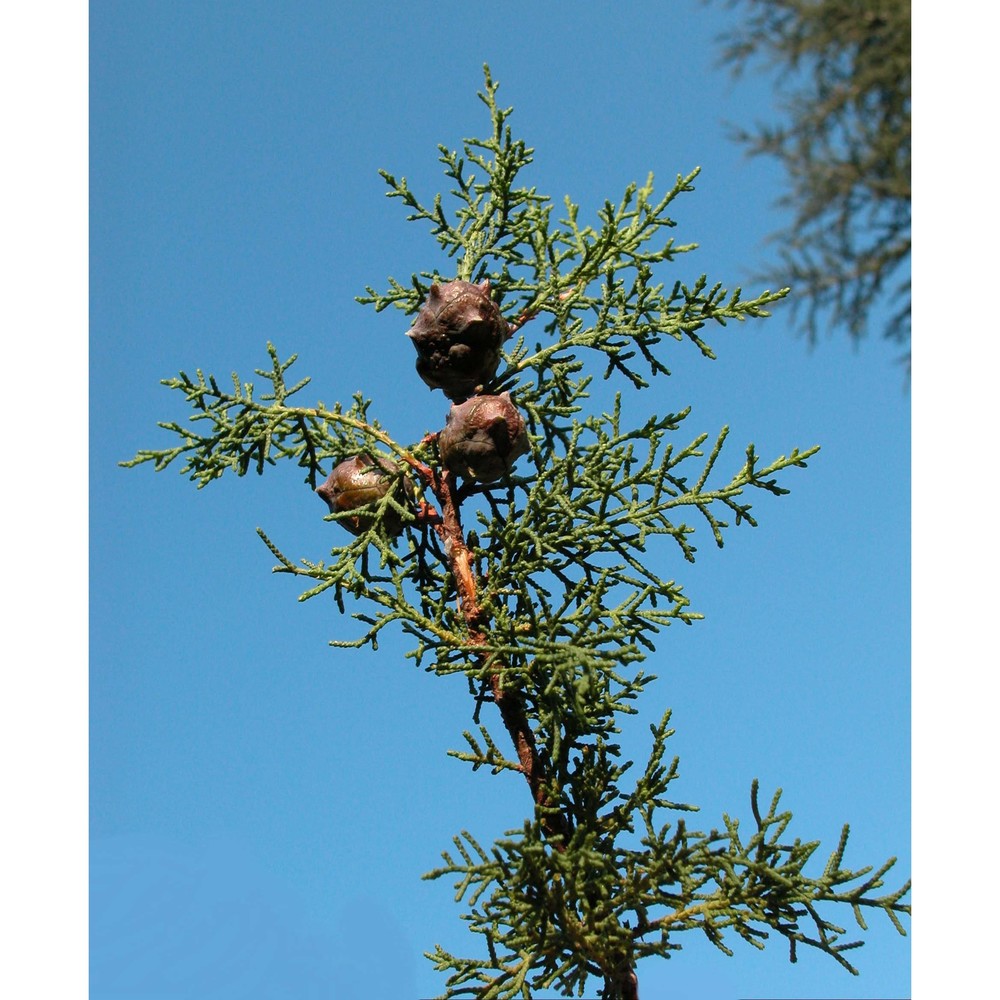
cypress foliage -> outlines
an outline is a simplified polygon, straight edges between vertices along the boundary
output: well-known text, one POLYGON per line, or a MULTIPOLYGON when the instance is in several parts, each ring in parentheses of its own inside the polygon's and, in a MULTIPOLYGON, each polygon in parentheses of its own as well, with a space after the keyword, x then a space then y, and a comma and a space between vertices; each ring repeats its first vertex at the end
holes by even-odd
MULTIPOLYGON (((491 483, 457 475, 440 460, 437 433, 401 444, 370 414, 371 402, 360 394, 348 405, 298 404, 309 379, 289 380, 293 362, 268 344, 269 366, 257 370, 266 392, 233 376, 231 389, 199 371, 164 380, 194 411, 191 424, 162 423, 177 439, 171 448, 140 451, 127 465, 177 466, 201 488, 230 471, 240 476, 291 460, 314 490, 338 465, 361 455, 365 504, 332 508, 326 519, 347 523, 328 559, 294 561, 261 531, 280 571, 303 579, 305 600, 327 592, 362 628, 332 646, 377 648, 381 631, 392 626, 410 638, 414 663, 438 675, 465 674, 475 708, 458 757, 476 769, 522 774, 533 804, 522 826, 488 846, 464 829, 428 879, 451 878, 479 947, 473 958, 436 949, 428 956, 447 977, 443 998, 515 999, 546 987, 576 997, 599 982, 605 999, 638 997, 637 962, 678 949, 681 932, 699 929, 725 954, 734 935, 759 949, 770 933, 786 938, 793 961, 799 945, 815 946, 854 973, 845 953, 860 944, 826 916, 829 904, 840 904, 864 930, 864 911, 882 911, 901 932, 908 885, 885 892, 885 877, 894 861, 853 871, 843 867, 847 827, 820 874, 804 871, 820 845, 784 837, 791 819, 775 794, 763 812, 753 783, 749 830, 729 816, 706 832, 687 826, 693 807, 670 797, 679 762, 667 756, 670 711, 651 727, 650 757, 636 773, 619 751, 620 722, 654 679, 641 668, 663 628, 698 619, 680 585, 653 569, 646 549, 660 535, 693 562, 696 523, 721 547, 731 527, 757 524, 748 498, 755 493, 782 496, 785 473, 805 466, 815 447, 763 461, 751 444, 719 474, 727 432, 686 434, 688 410, 630 420, 627 399, 668 373, 664 354, 671 341, 684 342, 711 358, 705 327, 764 316, 786 289, 748 299, 702 277, 690 287, 656 277, 677 255, 693 250, 668 238, 670 203, 691 189, 695 173, 679 177, 665 194, 655 196, 652 177, 600 208, 595 225, 584 225, 568 198, 557 222, 551 200, 517 181, 534 152, 512 133, 488 69, 482 94, 492 125, 488 138, 465 140, 462 153, 439 147, 453 198, 449 213, 440 194, 427 204, 392 174, 383 173, 390 197, 399 199, 454 262, 454 274, 423 271, 359 298, 379 311, 393 306, 409 316, 452 295, 431 289, 457 280, 486 288, 502 314, 506 339, 496 373, 471 389, 471 398, 509 394, 526 425, 529 448, 502 453, 510 470, 491 483), (589 412, 590 388, 599 375, 617 387, 607 412, 589 412)), ((497 424, 476 423, 477 444, 495 430, 510 447, 507 410, 497 424)), ((462 340, 464 327, 455 321, 440 357, 462 340)))

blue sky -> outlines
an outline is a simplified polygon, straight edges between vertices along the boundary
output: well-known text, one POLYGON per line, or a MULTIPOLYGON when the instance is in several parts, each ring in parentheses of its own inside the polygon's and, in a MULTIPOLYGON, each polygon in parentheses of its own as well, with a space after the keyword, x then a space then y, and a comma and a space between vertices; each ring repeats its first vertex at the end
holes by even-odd
MULTIPOLYGON (((476 93, 488 60, 517 133, 537 149, 531 182, 592 210, 652 169, 663 184, 699 165, 697 190, 674 203, 677 241, 701 244, 664 276, 739 284, 765 259, 764 238, 778 226, 779 172, 728 142, 724 124, 768 117, 772 96, 766 80, 732 81, 714 65, 726 12, 697 3, 606 5, 513 4, 507 18, 450 2, 418 14, 398 5, 126 2, 91 5, 90 675, 91 991, 92 998, 424 997, 444 986, 421 954, 438 942, 461 951, 464 931, 448 885, 419 881, 462 827, 486 841, 521 823, 528 799, 518 781, 472 773, 444 755, 469 725, 471 706, 461 685, 415 671, 401 642, 384 641, 377 654, 332 650, 327 641, 355 634, 329 600, 298 605, 295 583, 269 574, 273 559, 253 533, 259 524, 289 553, 320 559, 333 543, 323 508, 290 467, 197 491, 174 472, 124 471, 116 462, 165 439, 155 423, 187 416, 158 380, 181 369, 250 376, 271 340, 314 380, 308 391, 329 402, 365 390, 382 422, 404 441, 420 436, 444 404, 417 385, 400 315, 362 309, 353 296, 438 261, 432 240, 383 194, 382 166, 428 195, 444 186, 435 150, 487 127, 476 93)), ((900 878, 909 873, 909 403, 893 347, 872 339, 856 351, 838 335, 809 350, 779 307, 772 319, 714 333, 711 364, 679 344, 669 363, 675 374, 647 395, 650 410, 694 408, 687 428, 712 432, 730 424, 732 464, 751 439, 766 457, 819 443, 823 450, 808 470, 789 476, 790 497, 756 504, 760 528, 734 532, 721 553, 702 538, 697 565, 671 568, 706 621, 667 632, 649 666, 660 678, 625 745, 640 754, 646 725, 672 705, 683 799, 700 804, 706 827, 728 812, 749 818, 749 782, 784 788, 795 834, 833 849, 843 821, 853 828, 847 863, 861 866, 898 854, 900 878)), ((643 996, 902 997, 909 993, 909 941, 875 920, 853 979, 823 955, 803 953, 793 967, 780 941, 760 954, 736 941, 732 960, 694 938, 671 961, 640 966, 643 996)))

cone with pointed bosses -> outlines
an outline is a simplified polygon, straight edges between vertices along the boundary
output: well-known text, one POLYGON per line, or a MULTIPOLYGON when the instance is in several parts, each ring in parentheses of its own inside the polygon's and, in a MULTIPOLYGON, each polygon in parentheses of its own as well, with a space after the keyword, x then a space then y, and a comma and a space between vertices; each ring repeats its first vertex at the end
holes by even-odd
POLYGON ((498 396, 487 395, 475 396, 460 404, 453 405, 448 414, 445 428, 440 432, 438 443, 442 463, 453 473, 462 477, 488 483, 509 475, 517 458, 529 451, 529 443, 524 420, 511 400, 510 394, 506 392, 498 396))
POLYGON ((454 402, 464 401, 495 376, 501 357, 501 347, 510 330, 490 292, 489 280, 477 284, 456 280, 442 284, 433 284, 407 336, 411 338, 418 355, 416 369, 423 381, 433 389, 438 387, 454 402))
MULTIPOLYGON (((413 499, 414 492, 412 482, 406 477, 400 478, 398 469, 389 461, 361 453, 337 465, 324 483, 316 489, 317 494, 327 503, 332 513, 359 511, 353 517, 343 518, 338 522, 355 535, 361 535, 371 527, 378 516, 377 511, 363 509, 370 505, 374 505, 395 488, 394 500, 407 507, 413 499)), ((386 506, 382 514, 382 525, 388 537, 396 537, 403 531, 403 518, 392 506, 386 506)))

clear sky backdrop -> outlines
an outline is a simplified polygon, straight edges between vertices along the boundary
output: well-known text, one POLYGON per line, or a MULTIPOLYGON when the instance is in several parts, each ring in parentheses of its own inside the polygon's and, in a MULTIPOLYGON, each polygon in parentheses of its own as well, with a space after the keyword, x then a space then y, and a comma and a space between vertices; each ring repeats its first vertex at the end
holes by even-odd
MULTIPOLYGON (((99 0, 91 5, 91 455, 91 998, 151 998, 395 1000, 434 996, 444 984, 421 953, 437 943, 462 954, 466 936, 449 883, 420 881, 463 827, 485 842, 522 823, 528 804, 522 781, 475 772, 444 755, 470 724, 471 704, 460 680, 437 680, 402 659, 406 642, 386 637, 377 653, 331 650, 327 640, 359 634, 325 597, 298 605, 296 582, 269 574, 274 559, 253 533, 259 525, 293 557, 323 558, 338 531, 292 466, 196 489, 174 471, 122 470, 117 461, 169 440, 155 422, 187 418, 181 399, 158 384, 181 369, 252 378, 270 340, 314 381, 304 395, 331 403, 364 389, 380 421, 403 441, 439 426, 447 403, 418 383, 402 314, 361 308, 353 296, 439 262, 435 243, 385 193, 378 167, 403 176, 424 196, 445 188, 436 148, 485 131, 489 119, 475 95, 489 61, 515 131, 537 150, 528 180, 558 201, 569 193, 587 215, 652 169, 665 189, 678 173, 702 167, 696 190, 673 204, 677 241, 701 246, 664 270, 662 278, 742 284, 766 259, 765 239, 784 219, 773 207, 783 179, 774 163, 747 160, 725 127, 771 117, 771 82, 751 76, 735 84, 715 63, 729 15, 719 3, 457 4, 99 0)), ((701 825, 719 825, 724 811, 750 822, 749 785, 759 777, 764 797, 779 785, 796 817, 789 835, 821 840, 820 867, 849 821, 848 866, 900 858, 892 886, 909 874, 909 407, 896 347, 871 339, 857 351, 837 332, 810 350, 779 305, 772 319, 709 331, 719 360, 704 361, 690 345, 670 345, 671 376, 645 395, 650 411, 693 409, 684 434, 730 427, 729 467, 751 440, 766 459, 817 443, 824 449, 807 470, 789 473, 790 497, 754 499, 761 527, 733 530, 722 552, 702 535, 698 562, 657 567, 680 581, 705 622, 668 629, 647 665, 658 676, 624 742, 630 757, 644 759, 649 724, 670 704, 681 773, 675 796, 702 806, 701 825)), ((875 914, 853 978, 828 957, 804 948, 793 966, 780 938, 760 954, 735 938, 731 960, 694 934, 679 937, 683 952, 639 966, 643 997, 903 997, 909 994, 909 943, 875 914)))

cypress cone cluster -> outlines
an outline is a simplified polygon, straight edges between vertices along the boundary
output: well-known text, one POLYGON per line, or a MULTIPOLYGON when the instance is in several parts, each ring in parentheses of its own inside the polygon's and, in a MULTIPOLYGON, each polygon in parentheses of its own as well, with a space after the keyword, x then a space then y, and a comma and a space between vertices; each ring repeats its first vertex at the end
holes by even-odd
POLYGON ((483 386, 495 377, 501 358, 501 348, 510 330, 492 296, 489 280, 477 284, 459 280, 433 285, 408 334, 417 352, 416 370, 428 387, 441 389, 453 403, 437 442, 443 465, 455 475, 489 484, 510 473, 516 459, 529 450, 525 422, 506 392, 498 396, 482 394, 483 386))
MULTIPOLYGON (((417 352, 416 372, 431 389, 440 388, 453 403, 437 440, 442 464, 454 475, 488 484, 509 475, 517 458, 530 451, 525 421, 506 392, 496 396, 480 392, 496 374, 501 358, 501 347, 509 335, 509 327, 492 297, 489 280, 477 284, 459 280, 433 285, 408 334, 417 352)), ((371 528, 375 514, 369 508, 383 499, 393 487, 397 504, 410 507, 414 498, 413 484, 392 462, 361 454, 340 463, 316 491, 333 512, 358 511, 340 522, 357 536, 371 528)), ((385 509, 381 523, 389 537, 397 537, 403 531, 403 518, 391 505, 385 509)))

